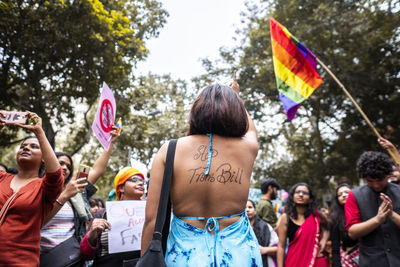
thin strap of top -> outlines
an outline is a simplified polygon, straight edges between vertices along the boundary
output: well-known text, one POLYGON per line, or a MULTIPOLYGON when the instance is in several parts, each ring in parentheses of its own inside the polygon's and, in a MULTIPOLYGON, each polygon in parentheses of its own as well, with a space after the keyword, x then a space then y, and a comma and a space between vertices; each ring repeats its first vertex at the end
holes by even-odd
POLYGON ((211 162, 212 152, 212 133, 210 133, 205 135, 209 136, 209 148, 207 164, 205 172, 206 177, 209 174, 211 162))
POLYGON ((193 220, 207 220, 205 227, 207 228, 207 230, 211 232, 215 230, 216 233, 220 232, 219 231, 219 225, 218 220, 221 219, 231 218, 234 217, 241 216, 245 215, 245 211, 242 212, 237 214, 217 217, 185 217, 175 216, 180 219, 193 220))
POLYGON ((210 218, 214 218, 218 220, 219 219, 223 219, 230 218, 242 215, 245 211, 242 212, 237 214, 224 216, 216 217, 185 217, 175 216, 181 219, 194 220, 205 220, 210 218))

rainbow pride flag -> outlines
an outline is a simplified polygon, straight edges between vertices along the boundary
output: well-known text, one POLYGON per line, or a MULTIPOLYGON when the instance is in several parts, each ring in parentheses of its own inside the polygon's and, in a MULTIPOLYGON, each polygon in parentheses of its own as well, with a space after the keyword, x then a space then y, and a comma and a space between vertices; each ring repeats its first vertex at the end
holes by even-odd
POLYGON ((122 132, 122 123, 121 118, 119 118, 116 125, 115 125, 117 128, 117 135, 120 136, 121 136, 122 132))
POLYGON ((280 99, 283 105, 286 114, 289 120, 292 120, 296 114, 297 110, 302 102, 309 97, 322 82, 320 75, 316 72, 316 56, 306 47, 300 42, 281 24, 271 17, 270 22, 271 42, 272 46, 274 70, 280 99))

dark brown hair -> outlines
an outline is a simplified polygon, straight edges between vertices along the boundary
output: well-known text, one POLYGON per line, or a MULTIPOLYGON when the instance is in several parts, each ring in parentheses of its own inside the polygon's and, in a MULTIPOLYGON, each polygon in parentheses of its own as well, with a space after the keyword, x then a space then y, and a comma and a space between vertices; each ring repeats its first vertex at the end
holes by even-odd
POLYGON ((242 101, 236 93, 230 87, 218 84, 214 84, 203 89, 203 90, 195 100, 192 106, 189 118, 189 135, 198 134, 204 134, 211 133, 228 137, 242 137, 247 132, 249 125, 246 110, 242 101))

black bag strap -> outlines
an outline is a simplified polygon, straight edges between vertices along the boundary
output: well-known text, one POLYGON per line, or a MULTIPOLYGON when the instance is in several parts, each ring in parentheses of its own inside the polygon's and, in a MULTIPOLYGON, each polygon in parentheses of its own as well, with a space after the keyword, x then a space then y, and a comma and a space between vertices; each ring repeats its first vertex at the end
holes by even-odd
POLYGON ((172 179, 173 170, 175 153, 177 140, 175 139, 170 141, 167 152, 166 161, 163 178, 162 188, 161 190, 158 209, 156 221, 153 235, 153 239, 156 239, 160 240, 162 236, 164 255, 165 253, 166 245, 166 238, 168 234, 170 221, 171 205, 169 197, 170 187, 172 179), (165 219, 167 215, 167 220, 165 219))

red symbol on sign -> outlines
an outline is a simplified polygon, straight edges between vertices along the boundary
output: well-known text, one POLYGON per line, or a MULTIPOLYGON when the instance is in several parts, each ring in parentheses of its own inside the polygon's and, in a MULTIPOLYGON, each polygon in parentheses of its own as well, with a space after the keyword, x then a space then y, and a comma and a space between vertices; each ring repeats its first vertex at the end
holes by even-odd
POLYGON ((101 102, 100 115, 100 124, 102 129, 106 132, 110 132, 112 131, 112 127, 114 120, 114 115, 113 108, 111 103, 108 99, 104 99, 102 103, 101 102))

